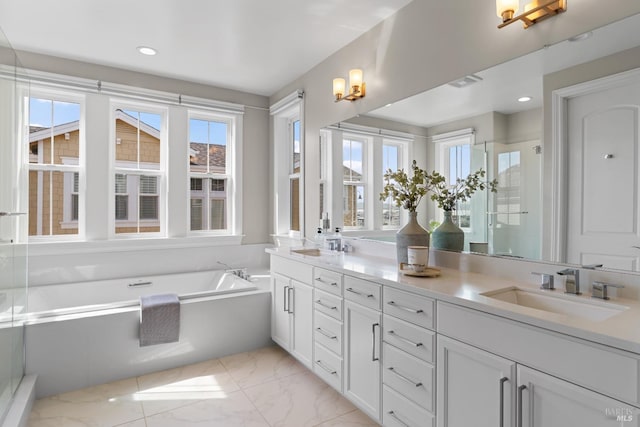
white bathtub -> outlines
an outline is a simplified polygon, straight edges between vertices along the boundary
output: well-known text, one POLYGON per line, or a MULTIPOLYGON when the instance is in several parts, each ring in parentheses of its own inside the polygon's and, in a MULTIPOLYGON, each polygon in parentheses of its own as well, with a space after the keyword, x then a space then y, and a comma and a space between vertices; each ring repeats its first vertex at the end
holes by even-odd
POLYGON ((42 397, 197 362, 270 345, 270 317, 271 297, 267 276, 256 277, 250 282, 220 270, 67 284, 37 286, 29 289, 27 322, 25 328, 26 374, 38 374, 36 385, 36 397, 42 397), (180 342, 140 347, 138 339, 140 295, 178 293, 181 302, 180 329, 180 342))
POLYGON ((29 314, 28 318, 33 319, 60 315, 126 307, 139 305, 140 297, 154 294, 177 293, 181 301, 189 299, 232 293, 248 291, 257 289, 255 284, 222 270, 208 270, 210 271, 191 272, 152 276, 129 278, 40 286, 29 288, 27 306, 29 314))

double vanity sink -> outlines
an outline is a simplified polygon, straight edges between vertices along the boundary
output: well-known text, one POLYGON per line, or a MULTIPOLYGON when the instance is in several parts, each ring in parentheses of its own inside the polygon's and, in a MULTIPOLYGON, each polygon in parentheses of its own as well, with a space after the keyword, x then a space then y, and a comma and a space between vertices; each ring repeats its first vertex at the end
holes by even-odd
POLYGON ((628 306, 620 305, 609 302, 595 300, 587 296, 568 295, 559 290, 552 291, 546 290, 539 290, 520 288, 516 286, 480 293, 480 295, 496 300, 502 301, 507 303, 542 311, 579 318, 595 322, 605 320, 613 316, 620 314, 629 308, 628 306))

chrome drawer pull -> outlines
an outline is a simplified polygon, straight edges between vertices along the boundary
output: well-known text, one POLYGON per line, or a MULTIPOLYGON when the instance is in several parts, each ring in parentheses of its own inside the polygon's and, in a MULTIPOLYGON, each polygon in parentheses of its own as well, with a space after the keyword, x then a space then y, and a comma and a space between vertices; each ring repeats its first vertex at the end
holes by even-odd
POLYGON ((324 303, 320 300, 316 300, 316 304, 317 304, 328 309, 333 310, 337 310, 337 306, 331 306, 324 303))
POLYGON ((410 427, 410 425, 401 420, 395 413, 392 409, 391 411, 388 411, 388 414, 393 418, 399 423, 403 425, 403 426, 410 427))
POLYGON ((337 339, 337 337, 336 335, 332 335, 329 333, 323 330, 322 328, 318 327, 317 326, 316 331, 317 331, 321 334, 330 339, 337 339))
POLYGON ((322 277, 319 277, 315 278, 315 280, 321 283, 327 284, 331 286, 337 287, 339 285, 335 282, 328 282, 321 278, 322 277))
POLYGON ((523 396, 523 390, 527 389, 527 385, 520 385, 517 389, 517 412, 518 416, 517 423, 517 427, 522 427, 523 410, 522 406, 523 396))
POLYGON ((376 357, 375 351, 376 345, 376 336, 375 331, 376 327, 380 327, 380 323, 374 323, 376 324, 372 324, 372 361, 380 361, 379 357, 376 357))
POLYGON ((366 294, 366 295, 361 292, 357 291, 352 288, 346 288, 347 291, 360 296, 365 296, 368 298, 372 298, 375 296, 372 294, 366 294))
POLYGON ((337 373, 337 371, 333 370, 322 363, 321 360, 316 360, 316 364, 321 368, 327 372, 332 375, 336 375, 337 373))
POLYGON ((393 306, 397 308, 411 313, 418 314, 425 312, 421 309, 415 309, 398 304, 393 301, 390 301, 386 304, 393 306))
POLYGON ((500 380, 500 412, 499 417, 500 423, 500 427, 504 427, 504 383, 508 381, 508 377, 502 377, 500 380))
POLYGON ((410 340, 401 336, 393 331, 394 330, 390 330, 389 332, 388 330, 388 334, 395 336, 398 339, 406 343, 416 347, 420 347, 423 346, 423 343, 417 343, 410 340))
POLYGON ((392 367, 387 368, 387 369, 406 382, 407 382, 415 386, 415 387, 419 387, 423 385, 422 382, 416 382, 405 376, 401 374, 393 367, 392 367))

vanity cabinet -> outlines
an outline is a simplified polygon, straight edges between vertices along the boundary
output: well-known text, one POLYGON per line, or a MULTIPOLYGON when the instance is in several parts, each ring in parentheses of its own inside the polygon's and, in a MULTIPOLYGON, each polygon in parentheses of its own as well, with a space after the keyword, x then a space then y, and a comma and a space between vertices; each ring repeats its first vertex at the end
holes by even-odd
POLYGON ((383 421, 385 426, 431 427, 435 425, 435 345, 436 335, 432 329, 435 303, 433 299, 385 286, 383 293, 384 311, 383 328, 383 421))
POLYGON ((478 426, 553 427, 599 427, 627 425, 640 426, 640 408, 628 403, 637 401, 639 359, 637 355, 583 341, 487 314, 445 303, 439 303, 438 310, 437 364, 438 402, 438 427, 478 426), (550 357, 539 357, 537 352, 546 352, 550 357), (617 400, 614 396, 624 396, 627 401, 617 400), (578 366, 579 370, 569 368, 569 364, 578 366), (577 385, 587 383, 589 387, 577 385))
POLYGON ((345 335, 345 361, 344 394, 362 410, 375 420, 379 422, 381 418, 381 403, 382 399, 381 378, 381 337, 382 315, 379 308, 380 304, 380 285, 371 282, 350 278, 345 276, 345 289, 351 289, 351 292, 345 292, 345 315, 344 319, 345 335))
POLYGON ((342 292, 343 276, 338 273, 315 266, 313 271, 314 285, 314 295, 313 299, 314 313, 313 335, 314 345, 314 356, 313 371, 326 382, 340 392, 342 392, 343 382, 343 305, 342 292))
POLYGON ((272 339, 293 355, 302 363, 308 367, 312 367, 313 341, 313 335, 312 331, 313 325, 313 288, 310 284, 312 268, 308 265, 272 256, 271 261, 272 272, 271 277, 272 301, 272 339))

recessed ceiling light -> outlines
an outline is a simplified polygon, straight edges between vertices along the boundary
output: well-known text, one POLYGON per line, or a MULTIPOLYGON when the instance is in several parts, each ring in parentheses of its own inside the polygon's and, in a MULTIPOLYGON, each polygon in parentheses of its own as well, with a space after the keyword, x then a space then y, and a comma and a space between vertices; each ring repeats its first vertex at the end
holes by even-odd
POLYGON ((518 97, 518 102, 528 102, 532 100, 532 97, 528 96, 524 96, 519 98, 518 97))
POLYGON ((389 103, 384 106, 387 107, 388 107, 392 105, 392 103, 389 103))
POLYGON ((590 31, 590 32, 583 33, 569 38, 568 41, 571 42, 576 42, 585 40, 589 38, 593 35, 593 32, 590 31))
POLYGON ((157 54, 157 51, 154 49, 150 47, 144 46, 140 46, 136 48, 140 53, 145 55, 152 56, 157 54))

